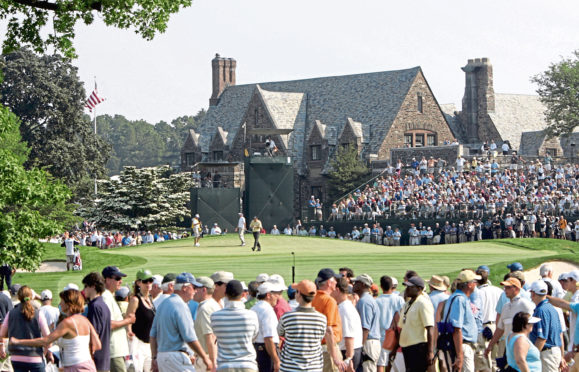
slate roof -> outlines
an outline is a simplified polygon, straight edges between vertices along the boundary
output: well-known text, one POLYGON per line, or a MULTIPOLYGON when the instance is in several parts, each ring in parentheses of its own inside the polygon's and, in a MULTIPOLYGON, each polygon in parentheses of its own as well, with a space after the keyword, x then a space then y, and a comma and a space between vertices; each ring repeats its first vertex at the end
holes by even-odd
POLYGON ((540 148, 544 141, 546 137, 546 132, 543 130, 539 131, 522 132, 519 150, 519 155, 533 156, 537 156, 540 148))
POLYGON ((466 132, 465 134, 462 126, 455 113, 457 111, 456 107, 454 103, 448 104, 441 104, 440 107, 451 130, 455 138, 456 138, 462 143, 466 142, 466 132))
MULTIPOLYGON (((272 93, 299 93, 303 95, 298 115, 304 122, 304 128, 300 138, 304 139, 306 130, 310 129, 317 119, 327 126, 326 135, 333 132, 329 138, 335 142, 335 136, 345 124, 348 117, 367 126, 370 152, 377 152, 398 112, 401 105, 417 74, 421 71, 420 66, 409 69, 353 75, 325 77, 292 81, 259 83, 262 95, 268 101, 267 106, 274 117, 277 107, 290 106, 295 109, 300 95, 276 95, 272 93), (336 128, 335 132, 327 130, 331 128, 336 128)), ((243 118, 257 84, 231 86, 226 88, 220 97, 218 105, 210 107, 200 127, 200 145, 203 152, 208 152, 212 136, 217 126, 221 126, 226 131, 230 132, 230 138, 234 138, 242 123, 243 118)), ((291 115, 282 115, 278 117, 280 125, 289 125, 291 115)), ((300 164, 303 151, 296 148, 295 155, 301 158, 295 160, 300 164)), ((293 144, 298 147, 298 134, 297 132, 293 144)))
POLYGON ((502 139, 510 141, 512 148, 519 149, 522 132, 542 131, 547 125, 544 116, 545 108, 539 100, 539 96, 529 95, 507 94, 495 94, 495 111, 488 113, 502 139))

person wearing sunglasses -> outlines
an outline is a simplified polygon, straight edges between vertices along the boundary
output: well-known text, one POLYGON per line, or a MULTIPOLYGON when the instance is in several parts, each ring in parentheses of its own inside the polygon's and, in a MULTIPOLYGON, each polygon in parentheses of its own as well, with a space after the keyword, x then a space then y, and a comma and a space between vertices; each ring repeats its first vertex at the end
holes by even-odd
POLYGON ((154 277, 150 270, 142 269, 137 272, 136 279, 134 283, 133 294, 130 298, 126 316, 130 317, 135 316, 135 323, 128 325, 128 335, 133 351, 133 362, 135 366, 135 371, 142 371, 146 372, 151 371, 151 363, 150 332, 156 312, 150 292, 152 288, 154 277))

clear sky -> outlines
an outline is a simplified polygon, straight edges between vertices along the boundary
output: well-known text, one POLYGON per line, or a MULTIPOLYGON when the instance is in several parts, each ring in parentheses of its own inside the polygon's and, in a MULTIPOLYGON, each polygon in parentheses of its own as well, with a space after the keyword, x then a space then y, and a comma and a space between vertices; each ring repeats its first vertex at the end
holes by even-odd
POLYGON ((193 4, 172 17, 166 33, 158 35, 153 41, 145 41, 131 31, 108 28, 99 21, 90 26, 78 26, 75 43, 79 57, 74 62, 89 94, 97 77, 100 93, 108 99, 98 107, 98 113, 121 114, 132 120, 144 119, 152 123, 162 120, 169 121, 181 115, 193 115, 207 106, 211 91, 211 60, 216 54, 237 59, 237 84, 277 81, 392 70, 421 66, 439 103, 455 103, 459 108, 464 88, 464 76, 460 68, 471 58, 488 57, 493 65, 495 93, 534 94, 535 88, 529 78, 579 48, 579 0, 487 0, 483 1, 453 0, 374 1, 312 0, 277 1, 273 0, 194 0, 193 4))

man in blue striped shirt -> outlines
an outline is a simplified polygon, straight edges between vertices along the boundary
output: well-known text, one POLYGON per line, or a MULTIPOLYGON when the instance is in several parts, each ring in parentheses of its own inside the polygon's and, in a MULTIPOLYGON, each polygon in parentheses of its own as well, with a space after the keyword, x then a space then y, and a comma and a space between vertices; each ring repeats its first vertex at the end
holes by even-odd
POLYGON ((229 301, 223 309, 215 312, 211 315, 211 325, 213 332, 217 339, 218 348, 217 363, 217 371, 223 372, 252 371, 258 372, 256 360, 256 354, 253 343, 258 334, 259 324, 256 313, 250 310, 247 310, 241 300, 244 291, 241 283, 237 280, 232 280, 227 283, 225 293, 229 301))

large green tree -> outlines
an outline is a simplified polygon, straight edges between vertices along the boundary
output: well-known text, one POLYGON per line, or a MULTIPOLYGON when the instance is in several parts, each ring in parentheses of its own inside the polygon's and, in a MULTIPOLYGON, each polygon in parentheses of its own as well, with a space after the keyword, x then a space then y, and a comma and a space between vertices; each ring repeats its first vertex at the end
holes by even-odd
POLYGON ((4 52, 11 52, 22 46, 29 46, 39 53, 47 52, 50 46, 70 59, 76 56, 73 43, 76 23, 92 24, 97 14, 106 25, 123 29, 132 29, 147 40, 151 40, 157 34, 165 31, 171 14, 176 13, 182 8, 190 6, 193 0, 133 0, 127 1, 99 0, 0 0, 0 20, 8 20, 8 26, 3 45, 4 52))
POLYGON ((30 148, 29 158, 25 165, 29 168, 43 168, 72 188, 76 196, 81 197, 90 192, 91 179, 106 175, 105 165, 108 158, 109 146, 99 137, 94 135, 93 126, 88 116, 84 114, 85 90, 77 74, 77 68, 71 65, 69 61, 57 55, 47 56, 39 56, 28 50, 20 50, 3 56, 3 68, 4 80, 0 86, 1 102, 12 110, 21 120, 20 131, 23 139, 30 148))
POLYGON ((541 102, 545 105, 547 110, 545 114, 548 125, 547 131, 549 135, 554 136, 571 133, 575 128, 579 126, 579 50, 575 50, 571 58, 564 58, 559 62, 551 64, 546 71, 533 77, 532 81, 538 84, 539 87, 537 91, 540 97, 541 102))
POLYGON ((129 230, 139 230, 171 227, 191 213, 187 205, 189 198, 189 191, 192 186, 192 180, 189 174, 180 173, 174 174, 169 166, 147 168, 125 167, 118 179, 105 180, 100 182, 99 189, 99 198, 91 207, 84 207, 79 210, 80 215, 102 228, 129 230))
POLYGON ((330 198, 333 200, 338 198, 351 191, 365 181, 370 171, 361 158, 356 147, 349 145, 344 147, 340 146, 337 150, 330 163, 330 170, 328 174, 330 190, 330 198))
POLYGON ((26 170, 23 164, 26 160, 28 151, 26 144, 20 141, 19 124, 18 118, 7 108, 0 105, 0 262, 4 262, 13 266, 29 270, 34 270, 39 266, 42 256, 42 247, 38 239, 53 235, 61 232, 65 223, 70 221, 71 214, 67 202, 70 196, 68 188, 44 171, 35 168, 26 170))

